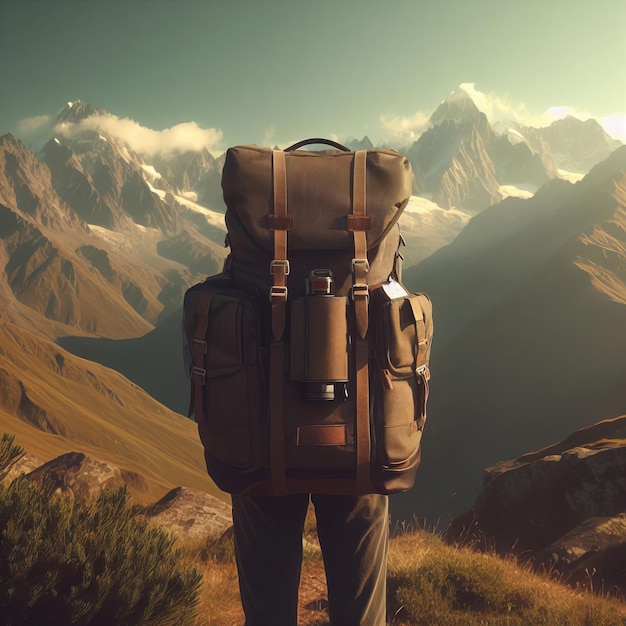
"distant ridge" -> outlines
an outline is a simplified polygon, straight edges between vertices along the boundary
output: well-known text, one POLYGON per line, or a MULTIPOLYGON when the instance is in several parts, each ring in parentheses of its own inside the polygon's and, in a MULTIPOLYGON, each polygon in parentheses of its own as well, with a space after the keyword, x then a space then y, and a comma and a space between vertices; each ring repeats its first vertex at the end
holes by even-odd
POLYGON ((455 513, 468 508, 481 483, 482 468, 558 439, 594 421, 625 412, 624 386, 626 378, 626 305, 611 293, 621 293, 626 282, 626 216, 623 192, 626 168, 626 146, 617 150, 576 185, 552 180, 528 201, 510 198, 474 217, 453 243, 404 273, 407 286, 430 293, 437 320, 432 362, 430 421, 425 434, 423 469, 418 476, 417 502, 409 495, 396 498, 397 510, 409 511, 427 500, 429 517, 441 511, 455 513))

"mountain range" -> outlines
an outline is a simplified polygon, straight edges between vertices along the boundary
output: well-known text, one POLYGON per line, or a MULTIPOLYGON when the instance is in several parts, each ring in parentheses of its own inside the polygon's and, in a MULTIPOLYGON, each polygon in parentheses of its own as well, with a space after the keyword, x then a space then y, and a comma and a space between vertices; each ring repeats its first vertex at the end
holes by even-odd
POLYGON ((597 121, 591 119, 583 122, 571 117, 557 121, 548 127, 536 129, 511 122, 501 122, 493 127, 484 113, 480 111, 467 92, 460 88, 451 93, 431 115, 429 128, 406 151, 415 175, 415 191, 429 195, 434 202, 445 209, 453 207, 475 213, 501 200, 517 188, 533 192, 550 180, 573 173, 584 174, 594 165, 608 157, 622 143, 608 136, 597 121))
MULTIPOLYGON (((455 91, 432 115, 429 129, 405 151, 415 171, 414 194, 400 222, 405 239, 405 282, 411 289, 429 292, 434 302, 436 323, 429 425, 426 431, 423 466, 416 490, 394 500, 396 516, 460 513, 478 492, 482 467, 546 444, 588 423, 624 413, 625 243, 626 149, 610 139, 596 122, 569 119, 540 130, 512 124, 493 126, 464 91, 455 91)), ((145 476, 146 502, 178 484, 218 493, 205 474, 194 425, 184 418, 189 396, 180 353, 180 307, 184 289, 219 269, 226 253, 220 176, 223 159, 205 151, 138 154, 122 139, 89 122, 108 116, 107 112, 79 101, 68 104, 55 119, 55 134, 31 151, 10 134, 0 139, 0 427, 18 434, 21 445, 45 461, 70 450, 83 452, 145 476)), ((349 147, 369 147, 366 137, 349 147)))
MULTIPOLYGON (((483 467, 543 446, 597 420, 621 416, 626 408, 626 179, 626 146, 622 146, 575 185, 561 180, 550 181, 528 200, 509 198, 474 217, 454 241, 404 273, 404 280, 409 289, 426 291, 432 297, 436 326, 433 348, 430 411, 432 420, 425 433, 424 466, 416 488, 428 504, 424 514, 445 510, 455 514, 469 507, 472 495, 480 488, 483 467)), ((413 503, 405 502, 406 511, 413 503)))

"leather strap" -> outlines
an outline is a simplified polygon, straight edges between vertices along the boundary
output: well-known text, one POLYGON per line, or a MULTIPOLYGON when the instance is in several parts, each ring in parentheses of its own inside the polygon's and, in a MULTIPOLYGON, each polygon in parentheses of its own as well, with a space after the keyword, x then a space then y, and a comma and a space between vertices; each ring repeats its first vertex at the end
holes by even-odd
MULTIPOLYGON (((270 272, 273 276, 273 285, 270 291, 270 297, 272 317, 272 333, 276 341, 281 341, 285 327, 287 294, 286 277, 289 273, 289 264, 287 258, 287 228, 274 227, 274 257, 270 265, 270 272)), ((287 215, 287 188, 285 155, 283 151, 275 150, 272 152, 273 158, 273 198, 274 202, 273 221, 275 226, 289 226, 287 215)))
POLYGON ((426 344, 425 323, 423 317, 423 312, 417 295, 413 294, 409 297, 409 301, 412 311, 416 335, 416 352, 414 359, 413 372, 419 389, 420 385, 423 385, 423 390, 421 394, 422 403, 420 409, 420 415, 426 416, 426 404, 428 396, 428 381, 430 377, 430 373, 426 361, 426 344))
POLYGON ((352 297, 354 304, 355 324, 357 335, 355 345, 356 393, 356 431, 355 435, 356 457, 356 493, 365 493, 370 492, 370 456, 371 452, 369 406, 369 371, 368 367, 369 345, 366 339, 368 328, 368 307, 369 299, 368 278, 369 264, 367 258, 367 242, 366 231, 369 226, 366 211, 366 165, 367 151, 361 150, 354 153, 353 179, 352 218, 349 222, 353 232, 355 253, 352 263, 352 297))
POLYGON ((356 432, 355 436, 356 454, 356 493, 370 493, 370 457, 371 451, 369 409, 369 370, 368 366, 369 348, 368 342, 358 337, 355 348, 356 374, 356 432))
POLYGON ((269 401, 270 427, 270 470, 273 493, 275 495, 285 495, 287 491, 285 460, 285 433, 283 387, 284 367, 284 343, 273 341, 270 346, 269 401))
POLYGON ((425 325, 423 317, 423 312, 417 296, 412 296, 408 299, 411 307, 414 320, 417 342, 417 351, 414 358, 414 369, 416 370, 425 364, 426 353, 425 346, 426 342, 425 329, 425 325))
POLYGON ((192 375, 194 383, 192 389, 193 397, 192 401, 193 405, 193 409, 194 421, 198 422, 202 419, 206 419, 204 401, 204 387, 206 383, 206 372, 207 334, 209 322, 209 313, 215 293, 213 291, 202 294, 198 303, 196 325, 192 340, 191 351, 193 367, 192 370, 192 375))
POLYGON ((273 285, 270 291, 272 336, 270 346, 269 397, 270 441, 270 467, 273 495, 282 495, 287 493, 285 459, 284 388, 284 344, 283 340, 286 318, 287 289, 286 278, 289 273, 289 264, 287 258, 287 228, 290 224, 287 211, 287 188, 285 152, 277 150, 273 150, 273 217, 270 221, 274 227, 274 258, 269 266, 273 277, 273 285))
POLYGON ((367 285, 368 281, 369 263, 367 259, 367 248, 366 225, 368 221, 366 213, 366 150, 355 151, 354 158, 353 181, 352 229, 354 241, 354 257, 352 263, 352 273, 353 277, 352 296, 355 305, 356 325, 359 336, 364 339, 367 333, 368 325, 368 303, 369 295, 367 285), (360 223, 362 227, 358 230, 355 226, 360 223))

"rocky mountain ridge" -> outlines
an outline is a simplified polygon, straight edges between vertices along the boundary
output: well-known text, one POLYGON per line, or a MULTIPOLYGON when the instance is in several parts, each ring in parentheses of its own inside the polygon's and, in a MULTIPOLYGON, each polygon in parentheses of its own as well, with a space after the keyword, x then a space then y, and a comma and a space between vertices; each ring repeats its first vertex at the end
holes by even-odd
MULTIPOLYGON (((510 198, 473 217, 454 242, 404 273, 404 281, 410 290, 423 290, 431 296, 437 319, 431 366, 432 375, 428 425, 424 434, 424 454, 415 492, 425 504, 422 514, 430 518, 444 512, 455 515, 468 508, 480 488, 482 468, 561 438, 595 420, 621 414, 626 410, 624 388, 626 377, 626 307, 622 296, 626 282, 626 230, 624 185, 626 181, 626 147, 621 147, 577 184, 553 180, 528 200, 510 198)), ((410 494, 395 498, 397 510, 409 512, 417 506, 410 494)))
MULTIPOLYGON (((222 248, 197 232, 194 223, 184 219, 141 182, 155 208, 147 211, 152 217, 143 221, 151 226, 140 224, 139 209, 131 215, 110 207, 118 207, 117 201, 96 191, 93 180, 82 170, 72 151, 52 141, 73 173, 64 189, 48 166, 40 161, 15 138, 8 134, 0 139, 0 249, 5 260, 0 278, 6 297, 0 307, 6 311, 11 307, 23 320, 38 313, 53 324, 45 323, 42 328, 50 327, 50 337, 60 331, 54 322, 73 328, 76 333, 89 333, 115 337, 134 336, 147 332, 161 315, 171 312, 171 303, 179 304, 184 288, 205 274, 200 269, 210 272, 224 255, 222 248), (157 245, 174 223, 184 223, 189 239, 187 249, 194 246, 202 249, 205 268, 190 268, 179 262, 181 257, 167 259, 158 253, 157 245), (99 212, 109 229, 89 222, 94 220, 94 212, 99 212), (115 315, 101 316, 103 300, 115 315), (159 218, 167 214, 158 208, 166 207, 173 217, 170 221, 159 218)), ((139 180, 135 171, 133 180, 139 180)))
POLYGON ((427 195, 443 209, 456 208, 475 213, 503 199, 502 186, 516 186, 534 191, 550 180, 561 177, 560 170, 582 173, 586 173, 595 165, 609 156, 622 143, 609 137, 595 120, 580 121, 571 117, 557 121, 548 127, 537 129, 513 123, 502 123, 492 126, 467 93, 460 87, 444 100, 430 118, 429 127, 406 152, 414 170, 416 191, 427 195))

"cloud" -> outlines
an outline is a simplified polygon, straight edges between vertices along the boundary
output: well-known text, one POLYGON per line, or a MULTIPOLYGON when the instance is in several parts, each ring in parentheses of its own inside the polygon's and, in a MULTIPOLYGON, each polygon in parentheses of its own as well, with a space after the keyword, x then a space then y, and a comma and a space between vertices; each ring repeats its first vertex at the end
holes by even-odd
POLYGON ((477 89, 475 83, 462 83, 458 86, 465 91, 472 98, 478 109, 485 113, 490 122, 493 123, 504 120, 513 121, 524 125, 538 127, 548 125, 555 119, 550 117, 549 112, 534 113, 530 112, 526 104, 522 102, 514 102, 508 94, 499 94, 495 92, 484 93, 477 89))
POLYGON ((626 114, 615 113, 608 116, 603 117, 598 120, 608 134, 614 138, 626 143, 626 114))
POLYGON ((15 135, 28 146, 35 149, 39 147, 53 135, 54 131, 54 118, 50 115, 41 115, 20 120, 17 124, 15 130, 15 135))
POLYGON ((53 124, 51 115, 42 115, 24 119, 18 122, 17 127, 17 131, 21 136, 24 135, 30 136, 34 134, 37 134, 43 131, 50 130, 53 124))
POLYGON ((120 118, 111 114, 90 116, 77 122, 68 122, 56 124, 53 116, 47 115, 25 118, 16 124, 16 133, 23 141, 33 144, 41 144, 53 136, 61 136, 71 139, 86 131, 92 131, 117 138, 127 143, 132 150, 141 154, 152 155, 159 153, 165 154, 180 151, 198 151, 205 148, 216 155, 223 151, 220 147, 223 137, 222 131, 214 128, 202 128, 195 122, 184 122, 162 130, 156 130, 143 126, 130 118, 120 118))
POLYGON ((422 133, 429 128, 430 124, 429 122, 430 114, 420 111, 416 111, 413 115, 408 117, 395 115, 381 115, 379 119, 382 128, 385 134, 385 139, 390 143, 402 147, 410 144, 417 140, 422 133))
POLYGON ((55 134, 69 138, 74 137, 85 131, 91 131, 110 135, 126 142, 130 148, 139 153, 151 155, 159 153, 169 153, 177 151, 198 151, 206 147, 209 151, 219 152, 223 134, 221 130, 213 128, 203 129, 195 122, 184 122, 162 130, 156 130, 143 126, 130 118, 120 118, 111 114, 93 115, 75 123, 66 123, 58 124, 54 129, 55 134))

